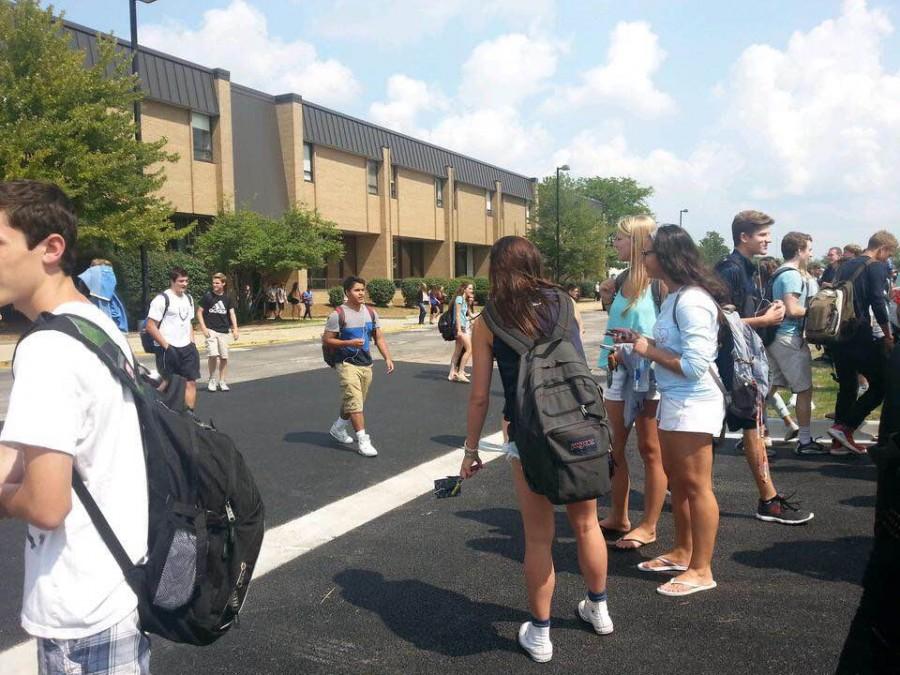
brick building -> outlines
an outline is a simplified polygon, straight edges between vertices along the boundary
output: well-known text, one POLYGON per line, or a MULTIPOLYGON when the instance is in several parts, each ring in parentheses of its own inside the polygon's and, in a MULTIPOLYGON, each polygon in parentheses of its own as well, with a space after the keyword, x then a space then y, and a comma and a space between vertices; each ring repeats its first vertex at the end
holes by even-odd
MULTIPOLYGON (((318 210, 323 217, 336 223, 343 234, 345 257, 321 270, 301 270, 291 277, 314 288, 326 288, 348 274, 396 279, 424 276, 446 277, 487 274, 488 248, 500 235, 525 233, 535 192, 535 180, 311 103, 294 93, 271 95, 231 82, 228 71, 208 68, 142 47, 140 51, 141 84, 146 98, 142 106, 142 136, 145 141, 167 138, 166 150, 179 153, 179 161, 166 167, 167 181, 160 193, 175 206, 174 219, 184 221, 214 217, 220 210, 238 206, 276 217, 297 202, 318 210)), ((85 51, 88 64, 97 58, 96 31, 66 21, 75 46, 85 51)))

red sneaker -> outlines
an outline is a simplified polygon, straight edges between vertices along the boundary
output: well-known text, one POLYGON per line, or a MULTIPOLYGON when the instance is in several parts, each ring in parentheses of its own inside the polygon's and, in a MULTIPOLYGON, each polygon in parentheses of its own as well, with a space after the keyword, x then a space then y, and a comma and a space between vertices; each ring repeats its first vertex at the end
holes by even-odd
POLYGON ((852 454, 864 455, 867 454, 866 448, 855 441, 853 437, 853 430, 846 426, 841 424, 835 424, 827 430, 829 435, 834 440, 830 454, 838 456, 852 454), (837 443, 838 447, 834 448, 837 443))

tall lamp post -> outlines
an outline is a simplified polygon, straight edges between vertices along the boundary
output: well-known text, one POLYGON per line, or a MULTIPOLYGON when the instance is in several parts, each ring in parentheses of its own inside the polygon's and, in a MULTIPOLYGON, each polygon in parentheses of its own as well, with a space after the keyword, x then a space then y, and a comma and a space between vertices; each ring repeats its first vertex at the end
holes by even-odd
POLYGON ((559 284, 560 276, 560 192, 560 171, 569 171, 570 167, 566 164, 563 165, 556 167, 556 248, 555 271, 555 280, 559 284))
MULTIPOLYGON (((136 0, 129 0, 132 61, 132 74, 136 76, 139 72, 139 61, 136 0)), ((141 294, 143 311, 147 308, 149 296, 149 264, 146 246, 142 244, 140 248, 141 280, 141 294)), ((134 105, 135 138, 139 143, 142 139, 141 132, 141 105, 139 100, 135 100, 134 105)), ((155 2, 155 0, 139 0, 147 5, 155 2)), ((139 81, 136 85, 136 90, 140 89, 139 81)))
POLYGON ((679 212, 679 227, 681 227, 683 223, 683 214, 688 213, 688 209, 681 209, 679 212))

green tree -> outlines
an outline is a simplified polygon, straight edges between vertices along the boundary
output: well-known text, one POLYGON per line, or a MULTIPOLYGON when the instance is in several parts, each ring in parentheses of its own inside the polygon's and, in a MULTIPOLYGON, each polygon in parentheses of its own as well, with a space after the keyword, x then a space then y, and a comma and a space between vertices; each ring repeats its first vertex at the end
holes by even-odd
MULTIPOLYGON (((615 228, 621 218, 632 215, 654 215, 647 202, 655 190, 649 186, 640 185, 635 179, 628 177, 591 177, 580 179, 578 187, 582 194, 595 200, 608 226, 607 231, 610 242, 615 233, 615 228)), ((618 256, 611 245, 606 248, 607 266, 614 266, 618 265, 618 256)))
MULTIPOLYGON (((602 211, 594 200, 587 198, 579 189, 580 182, 564 174, 560 176, 559 189, 560 239, 560 281, 601 277, 605 272, 607 239, 605 222, 602 211)), ((549 176, 538 185, 538 201, 537 224, 530 231, 528 236, 543 254, 548 276, 555 275, 556 255, 556 225, 557 219, 556 176, 549 176)))
POLYGON ((81 222, 79 236, 83 249, 101 251, 145 245, 156 248, 187 233, 190 228, 177 229, 169 219, 173 208, 156 194, 165 181, 165 164, 178 158, 162 150, 166 140, 143 143, 134 140, 133 104, 141 95, 135 92, 135 79, 130 73, 130 53, 117 48, 112 39, 98 40, 99 55, 95 65, 85 68, 85 54, 71 47, 71 37, 49 8, 43 11, 35 0, 20 0, 16 3, 0 2, 0 180, 35 179, 58 183, 75 202, 81 222))
POLYGON ((241 209, 220 214, 209 228, 196 238, 195 253, 211 269, 223 271, 233 278, 233 288, 241 288, 244 283, 250 283, 256 274, 271 275, 285 273, 298 269, 323 267, 328 260, 343 257, 342 235, 333 223, 322 219, 316 211, 297 206, 284 214, 281 218, 273 219, 252 211, 241 209))
POLYGON ((718 232, 712 231, 708 231, 704 237, 697 244, 703 259, 708 266, 713 266, 725 256, 729 254, 730 250, 727 245, 724 239, 718 232))

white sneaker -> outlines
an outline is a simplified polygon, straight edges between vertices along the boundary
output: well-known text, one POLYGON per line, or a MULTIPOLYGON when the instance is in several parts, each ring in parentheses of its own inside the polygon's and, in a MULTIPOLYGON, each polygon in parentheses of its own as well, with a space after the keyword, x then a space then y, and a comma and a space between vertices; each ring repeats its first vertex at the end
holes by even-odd
POLYGON ((608 611, 607 601, 592 602, 588 597, 579 602, 577 608, 579 617, 584 621, 592 625, 596 633, 603 635, 607 635, 613 632, 614 627, 608 611))
POLYGON ((370 457, 374 457, 378 455, 377 451, 371 442, 371 440, 368 434, 357 434, 358 442, 358 453, 363 456, 370 457))
POLYGON ((521 625, 518 635, 518 643, 528 654, 535 662, 542 663, 548 662, 552 659, 553 651, 553 647, 549 637, 549 628, 535 628, 530 620, 521 625))
POLYGON ((217 385, 216 380, 211 378, 208 382, 207 390, 211 392, 215 392, 217 389, 217 385))
POLYGON ((219 391, 226 392, 230 391, 229 387, 225 381, 221 381, 218 383, 218 387, 219 391))
POLYGON ((354 439, 347 430, 346 423, 340 418, 334 422, 330 430, 330 435, 341 444, 353 444, 354 439))

